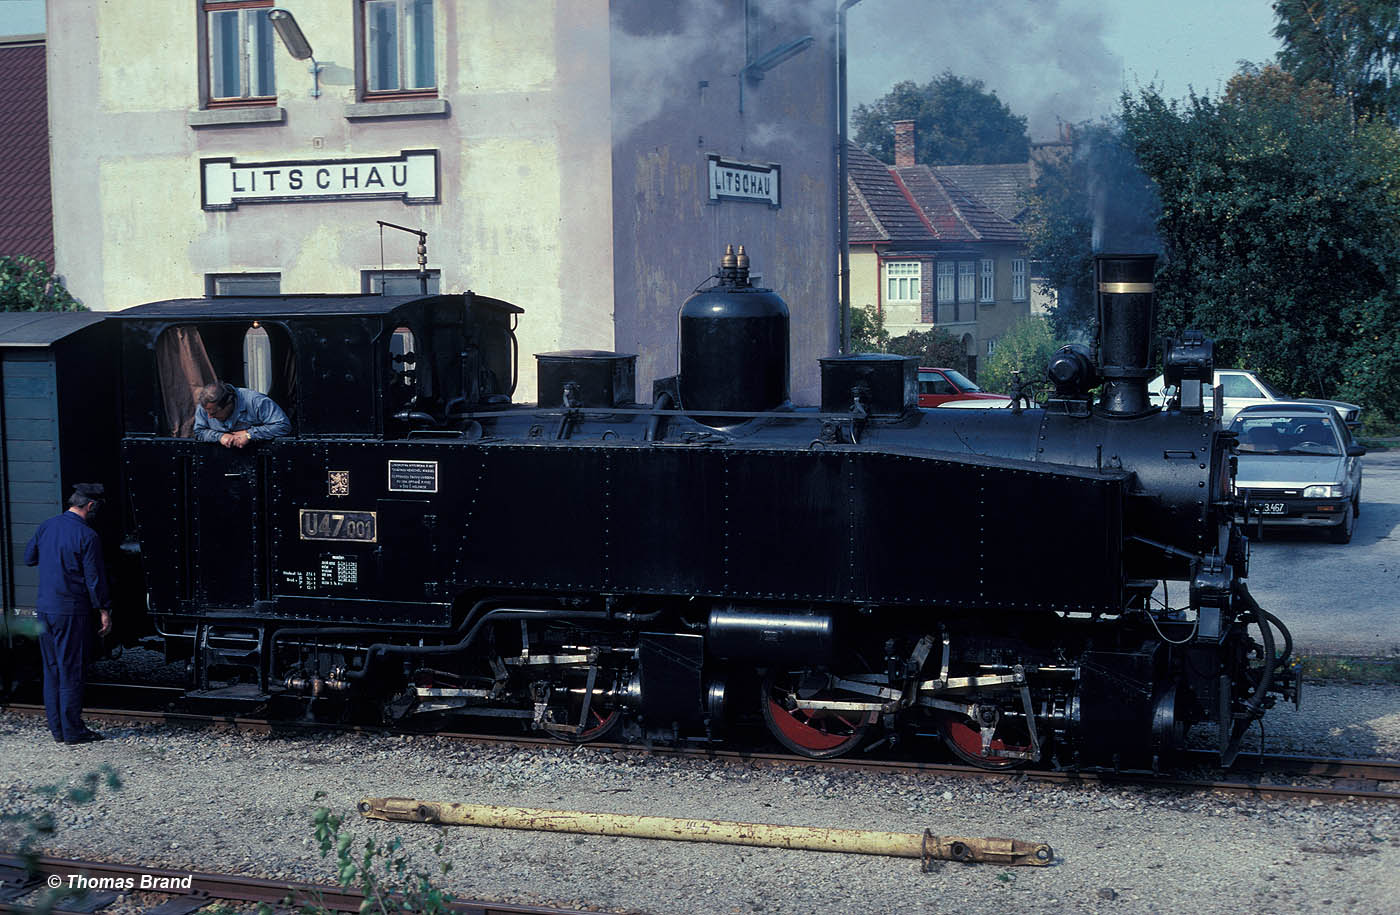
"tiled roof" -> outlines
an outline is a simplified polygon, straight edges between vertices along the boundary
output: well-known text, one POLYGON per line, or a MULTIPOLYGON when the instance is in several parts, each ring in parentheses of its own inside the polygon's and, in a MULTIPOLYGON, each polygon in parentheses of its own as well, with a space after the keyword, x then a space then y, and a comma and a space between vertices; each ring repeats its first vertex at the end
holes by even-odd
POLYGON ((0 255, 30 254, 53 267, 54 248, 49 159, 45 57, 45 47, 42 41, 0 42, 0 147, 0 232, 0 255))
POLYGON ((1003 217, 1014 222, 1019 220, 1026 210, 1026 195, 1030 188, 1031 176, 1029 163, 1010 163, 1005 164, 953 165, 936 165, 932 168, 937 176, 949 179, 992 208, 1003 217))
POLYGON ((853 144, 848 144, 848 190, 850 229, 849 240, 854 243, 933 241, 936 237, 910 202, 887 166, 869 153, 853 144))
POLYGON ((934 227, 940 240, 1018 242, 1024 241, 1024 236, 1019 228, 952 180, 937 175, 926 165, 914 165, 891 170, 907 188, 934 227))
POLYGON ((1024 235, 1012 221, 951 178, 923 165, 892 168, 853 144, 848 144, 848 192, 850 223, 850 243, 882 243, 901 245, 935 242, 997 242, 1024 243, 1024 235))

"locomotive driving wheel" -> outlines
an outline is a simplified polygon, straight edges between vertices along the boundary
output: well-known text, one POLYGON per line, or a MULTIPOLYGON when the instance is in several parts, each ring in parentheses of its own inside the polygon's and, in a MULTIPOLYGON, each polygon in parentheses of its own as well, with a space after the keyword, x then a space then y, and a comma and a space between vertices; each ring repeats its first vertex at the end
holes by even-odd
POLYGON ((803 756, 820 759, 838 757, 854 749, 862 743, 870 726, 876 721, 877 715, 874 711, 842 711, 806 710, 797 707, 797 700, 860 700, 864 698, 838 693, 831 688, 829 674, 808 670, 790 671, 770 670, 763 680, 760 696, 764 720, 773 736, 787 748, 803 756))
POLYGON ((538 724, 545 732, 558 739, 571 743, 581 744, 599 740, 613 733, 621 725, 624 715, 621 707, 605 699, 593 690, 594 681, 591 677, 583 689, 551 689, 543 684, 536 689, 536 694, 549 696, 545 718, 538 724), (592 696, 584 709, 584 690, 592 691, 592 696))
MULTIPOLYGON (((577 718, 570 719, 571 723, 565 726, 548 722, 544 723, 544 729, 553 737, 571 743, 589 743, 603 738, 614 732, 622 722, 622 711, 616 708, 604 709, 590 708, 588 715, 588 721, 577 730, 577 718)), ((577 716, 578 708, 570 710, 577 716)))
POLYGON ((940 716, 940 728, 945 745, 954 755, 967 764, 986 769, 1001 770, 1025 767, 1029 759, 1005 754, 1009 752, 1025 753, 1031 750, 1028 736, 1024 737, 1025 743, 1021 746, 1021 738, 1002 733, 1006 728, 1007 721, 1003 718, 995 734, 984 751, 980 724, 969 717, 951 712, 942 712, 940 716))

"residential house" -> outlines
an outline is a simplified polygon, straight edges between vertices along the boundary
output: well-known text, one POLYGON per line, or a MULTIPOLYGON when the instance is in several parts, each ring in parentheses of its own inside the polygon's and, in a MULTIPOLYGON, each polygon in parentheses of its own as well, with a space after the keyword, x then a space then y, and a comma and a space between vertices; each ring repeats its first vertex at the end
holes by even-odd
POLYGON ((896 122, 896 164, 890 167, 852 145, 848 147, 851 275, 851 306, 873 306, 883 314, 886 330, 893 336, 939 327, 962 341, 974 377, 979 362, 994 352, 997 339, 1030 311, 1032 281, 1026 251, 1026 237, 1016 220, 1024 208, 1023 190, 1029 174, 1026 164, 999 166, 932 166, 914 162, 913 121, 896 122))

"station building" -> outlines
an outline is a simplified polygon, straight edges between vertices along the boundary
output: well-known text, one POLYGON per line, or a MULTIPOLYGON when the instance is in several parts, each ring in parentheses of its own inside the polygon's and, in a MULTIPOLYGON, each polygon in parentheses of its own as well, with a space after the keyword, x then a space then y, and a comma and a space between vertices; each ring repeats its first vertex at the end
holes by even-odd
POLYGON ((279 0, 184 0, 159 4, 47 0, 48 76, 56 270, 87 307, 105 311, 161 299, 210 295, 419 290, 417 232, 425 233, 430 291, 483 293, 521 305, 519 401, 535 400, 533 354, 571 348, 638 352, 638 397, 647 400, 652 379, 675 373, 678 307, 713 273, 726 243, 745 244, 761 283, 776 290, 791 306, 794 400, 816 401, 817 358, 837 351, 836 68, 830 3, 724 0, 677 4, 627 0, 279 0))

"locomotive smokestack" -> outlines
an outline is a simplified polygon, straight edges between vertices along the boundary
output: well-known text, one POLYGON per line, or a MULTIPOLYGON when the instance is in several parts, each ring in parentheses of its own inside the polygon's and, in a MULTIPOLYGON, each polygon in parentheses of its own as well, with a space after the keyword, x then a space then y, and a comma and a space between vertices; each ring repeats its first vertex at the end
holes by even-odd
POLYGON ((1155 316, 1154 280, 1156 255, 1099 255, 1095 257, 1095 282, 1098 318, 1100 372, 1105 382, 1100 407, 1109 414, 1127 416, 1140 415, 1152 409, 1146 385, 1151 375, 1151 342, 1155 316))

